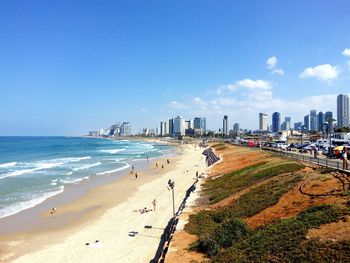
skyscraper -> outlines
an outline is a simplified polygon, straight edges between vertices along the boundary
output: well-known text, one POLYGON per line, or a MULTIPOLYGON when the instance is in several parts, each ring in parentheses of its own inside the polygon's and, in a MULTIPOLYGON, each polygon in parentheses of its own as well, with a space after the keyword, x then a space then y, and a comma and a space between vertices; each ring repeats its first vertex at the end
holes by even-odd
POLYGON ((200 134, 203 135, 206 133, 206 118, 197 117, 195 118, 194 119, 194 129, 196 130, 200 130, 200 134))
POLYGON ((169 119, 168 123, 169 121, 169 135, 172 136, 174 134, 173 125, 174 120, 173 119, 169 119))
POLYGON ((234 123, 233 127, 233 131, 237 133, 240 131, 239 123, 234 123))
POLYGON ((228 120, 228 116, 225 115, 223 119, 223 127, 222 134, 225 135, 229 135, 229 128, 228 130, 229 125, 228 120))
POLYGON ((317 130, 319 131, 323 131, 323 125, 325 122, 325 114, 323 112, 319 112, 318 115, 318 128, 317 130))
POLYGON ((268 115, 265 113, 259 113, 259 130, 262 131, 267 131, 268 129, 267 119, 268 115))
POLYGON ((285 117, 285 130, 290 130, 291 128, 291 117, 285 117))
POLYGON ((177 118, 174 118, 173 127, 174 135, 176 136, 180 136, 185 135, 185 129, 186 129, 185 125, 185 121, 183 117, 179 116, 175 117, 177 118))
POLYGON ((316 110, 311 110, 310 113, 310 131, 316 131, 318 130, 317 121, 317 114, 316 110))
POLYGON ((333 113, 329 111, 327 112, 325 112, 325 122, 327 122, 329 126, 328 125, 329 131, 333 131, 333 113))
POLYGON ((303 129, 306 131, 309 131, 310 129, 310 115, 306 115, 305 117, 304 115, 304 125, 303 129))
POLYGON ((341 94, 337 96, 337 124, 338 128, 343 127, 349 127, 349 99, 348 95, 341 94))
POLYGON ((274 112, 272 116, 272 131, 275 132, 276 132, 280 131, 281 125, 281 116, 279 112, 274 112))
POLYGON ((166 132, 165 134, 165 124, 162 120, 162 122, 160 122, 160 136, 165 136, 166 132))
POLYGON ((122 126, 121 124, 120 130, 121 136, 130 136, 132 133, 132 127, 130 123, 131 122, 123 122, 122 126))

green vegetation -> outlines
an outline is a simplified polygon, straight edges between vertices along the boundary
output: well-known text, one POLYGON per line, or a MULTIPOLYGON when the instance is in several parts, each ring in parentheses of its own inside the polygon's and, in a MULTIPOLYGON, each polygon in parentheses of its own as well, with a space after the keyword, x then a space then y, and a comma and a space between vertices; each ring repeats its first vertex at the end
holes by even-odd
POLYGON ((322 206, 312 207, 300 213, 295 217, 288 219, 277 221, 254 231, 250 232, 228 249, 221 248, 221 253, 212 258, 212 262, 349 262, 350 258, 350 242, 339 242, 333 243, 323 242, 313 239, 308 240, 306 237, 307 231, 311 228, 319 227, 321 224, 325 224, 337 221, 342 212, 338 207, 330 205, 320 205, 322 206))
POLYGON ((195 234, 204 239, 210 237, 221 224, 237 218, 243 218, 252 216, 278 202, 279 198, 285 193, 295 186, 301 179, 301 176, 296 176, 273 181, 262 185, 253 189, 249 192, 243 195, 231 205, 219 209, 199 212, 195 215, 191 215, 188 223, 185 227, 186 231, 190 233, 195 234))
POLYGON ((254 165, 247 167, 241 169, 224 175, 216 179, 208 180, 204 186, 204 194, 208 197, 210 205, 211 204, 218 202, 241 190, 246 187, 253 185, 255 182, 273 177, 277 175, 290 172, 294 172, 301 169, 303 167, 301 164, 293 162, 289 163, 285 163, 274 166, 266 167, 262 169, 258 169, 267 164, 267 162, 261 162, 254 165))
POLYGON ((208 180, 204 186, 204 193, 208 198, 210 204, 215 203, 243 189, 270 178, 272 179, 256 186, 229 205, 211 210, 204 210, 190 217, 185 229, 189 233, 198 235, 199 240, 191 244, 191 249, 204 253, 210 258, 210 262, 350 262, 350 241, 332 242, 326 242, 315 239, 310 239, 306 236, 309 229, 318 227, 323 224, 327 224, 337 221, 345 211, 334 205, 323 205, 310 208, 291 218, 274 221, 253 231, 242 219, 250 217, 277 203, 282 196, 298 184, 302 179, 300 173, 293 173, 303 168, 301 164, 294 162, 282 163, 275 165, 264 161, 260 163, 229 173, 217 178, 208 180), (278 177, 275 176, 285 174, 278 177))

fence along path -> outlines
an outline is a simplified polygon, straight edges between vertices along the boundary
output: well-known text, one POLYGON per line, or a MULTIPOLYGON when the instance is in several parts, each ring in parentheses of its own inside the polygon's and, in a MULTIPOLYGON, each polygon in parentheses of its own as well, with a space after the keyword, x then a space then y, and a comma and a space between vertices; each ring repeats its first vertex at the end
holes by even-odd
POLYGON ((337 159, 329 159, 317 158, 303 154, 292 152, 280 150, 273 148, 268 147, 264 147, 261 149, 271 151, 282 156, 289 157, 289 158, 294 159, 298 161, 302 161, 322 166, 339 170, 339 171, 350 172, 349 170, 344 170, 342 161, 337 159))

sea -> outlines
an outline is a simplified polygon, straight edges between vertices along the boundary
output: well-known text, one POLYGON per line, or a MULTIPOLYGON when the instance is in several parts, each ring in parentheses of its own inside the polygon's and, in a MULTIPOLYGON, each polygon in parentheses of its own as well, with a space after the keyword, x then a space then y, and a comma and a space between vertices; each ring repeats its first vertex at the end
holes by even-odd
POLYGON ((67 185, 78 184, 84 180, 88 180, 93 177, 97 178, 103 176, 107 176, 126 169, 130 169, 131 165, 136 161, 149 158, 150 159, 172 155, 174 149, 170 146, 141 141, 130 140, 118 140, 98 138, 78 137, 0 137, 0 218, 6 217, 35 206, 43 202, 48 198, 62 193, 67 185))

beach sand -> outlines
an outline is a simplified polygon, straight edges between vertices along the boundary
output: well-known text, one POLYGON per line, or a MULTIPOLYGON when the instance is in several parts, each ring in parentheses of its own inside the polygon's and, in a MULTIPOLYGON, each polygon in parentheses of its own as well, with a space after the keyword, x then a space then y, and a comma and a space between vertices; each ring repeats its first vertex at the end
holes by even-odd
POLYGON ((172 215, 172 194, 166 187, 169 179, 175 180, 175 206, 178 207, 183 199, 186 191, 195 180, 196 171, 206 172, 205 158, 200 153, 204 150, 192 145, 183 145, 181 154, 170 159, 170 165, 166 164, 166 159, 158 160, 158 169, 153 162, 150 168, 145 171, 138 171, 137 181, 134 176, 129 174, 115 182, 95 188, 80 198, 62 206, 51 216, 49 210, 41 216, 56 220, 67 220, 67 225, 54 229, 44 227, 33 232, 8 235, 0 237, 0 257, 2 261, 21 262, 149 262, 154 256, 164 229, 172 215), (141 214, 138 209, 144 208, 153 209, 152 204, 153 199, 157 200, 156 210, 141 214), (139 232, 134 236, 128 236, 131 231, 139 232), (164 170, 160 167, 164 163, 164 170))

